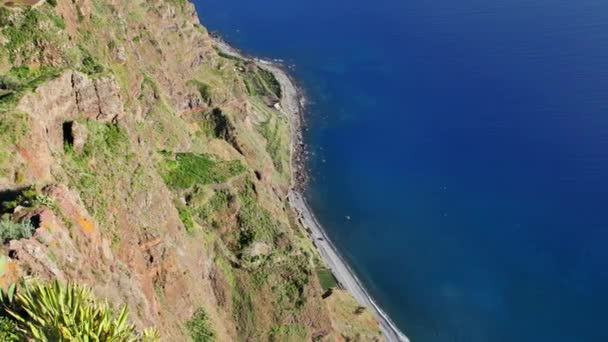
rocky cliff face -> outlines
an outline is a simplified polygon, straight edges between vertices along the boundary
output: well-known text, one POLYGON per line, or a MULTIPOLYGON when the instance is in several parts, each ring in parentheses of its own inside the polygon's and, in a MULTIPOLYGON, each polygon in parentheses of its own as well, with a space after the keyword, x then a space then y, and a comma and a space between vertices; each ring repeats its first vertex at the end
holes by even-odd
POLYGON ((189 2, 182 0, 74 0, 41 3, 32 8, 17 0, 0 9, 0 201, 5 202, 0 212, 6 222, 29 222, 34 230, 32 238, 14 238, 0 231, 4 244, 1 248, 0 286, 30 278, 70 280, 89 285, 100 298, 106 298, 115 306, 128 304, 133 322, 140 327, 157 326, 164 341, 181 341, 190 338, 186 324, 202 309, 217 341, 380 340, 377 323, 340 290, 324 299, 316 271, 324 266, 284 198, 291 184, 289 121, 267 100, 282 96, 273 75, 249 62, 218 53, 189 2))

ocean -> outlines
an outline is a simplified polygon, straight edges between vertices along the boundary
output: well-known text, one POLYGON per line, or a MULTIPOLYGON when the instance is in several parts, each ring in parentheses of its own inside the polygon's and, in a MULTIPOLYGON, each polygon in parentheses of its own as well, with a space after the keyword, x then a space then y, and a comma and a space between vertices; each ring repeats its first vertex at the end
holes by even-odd
POLYGON ((204 25, 247 53, 269 59, 281 59, 293 67, 293 74, 309 97, 305 138, 311 153, 308 198, 322 225, 381 307, 414 342, 543 342, 608 342, 608 106, 608 2, 600 0, 378 0, 374 1, 354 0, 194 0, 204 25))

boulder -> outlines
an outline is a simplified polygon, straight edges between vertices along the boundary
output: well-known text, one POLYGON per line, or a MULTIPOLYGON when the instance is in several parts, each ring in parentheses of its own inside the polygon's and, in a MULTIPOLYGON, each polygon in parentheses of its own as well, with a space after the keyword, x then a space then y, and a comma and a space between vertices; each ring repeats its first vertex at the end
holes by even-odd
POLYGON ((251 244, 244 252, 244 256, 250 258, 254 258, 260 256, 265 256, 269 255, 272 251, 272 247, 266 243, 258 241, 257 241, 251 244))

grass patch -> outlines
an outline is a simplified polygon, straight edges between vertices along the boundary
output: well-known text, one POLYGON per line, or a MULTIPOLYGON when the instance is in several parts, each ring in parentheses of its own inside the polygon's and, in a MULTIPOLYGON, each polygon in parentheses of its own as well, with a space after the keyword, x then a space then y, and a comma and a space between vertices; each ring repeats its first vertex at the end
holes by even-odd
MULTIPOLYGON (((56 27, 62 30, 63 30, 67 27, 63 18, 56 15, 50 15, 49 17, 56 27)), ((50 3, 49 0, 46 1, 50 3)))
POLYGON ((193 233, 194 231, 195 225, 195 221, 194 221, 192 209, 191 209, 187 207, 178 207, 178 212, 180 219, 184 225, 188 233, 193 233))
POLYGON ((113 159, 120 155, 124 155, 127 153, 129 141, 125 132, 117 124, 101 123, 94 121, 86 121, 85 125, 89 133, 87 141, 83 149, 83 153, 79 156, 82 162, 83 161, 93 157, 97 158, 101 158, 106 160, 113 159))
POLYGON ((238 216, 240 228, 238 242, 238 249, 241 250, 248 246, 255 241, 263 241, 268 243, 274 245, 279 235, 280 230, 280 224, 274 219, 269 211, 259 205, 251 184, 248 184, 242 192, 238 196, 241 206, 238 216))
POLYGON ((18 91, 26 89, 34 89, 41 84, 52 78, 58 76, 59 72, 56 68, 44 66, 37 69, 31 69, 26 66, 22 66, 18 67, 14 67, 5 75, 0 76, 0 87, 6 90, 18 91))
POLYGON ((266 149, 270 156, 276 169, 280 173, 284 172, 283 153, 283 146, 280 132, 279 123, 278 119, 272 120, 269 119, 260 126, 260 132, 264 137, 267 140, 266 149))
POLYGON ((27 122, 28 118, 26 114, 17 112, 6 112, 4 113, 0 113, 0 176, 6 176, 11 168, 11 162, 15 147, 19 145, 22 139, 27 135, 28 131, 27 122))
POLYGON ((196 121, 200 129, 200 133, 204 136, 217 139, 221 137, 218 134, 217 125, 214 119, 213 111, 205 111, 200 114, 200 119, 196 121))
POLYGON ((214 228, 219 228, 219 223, 215 220, 216 215, 227 208, 229 204, 232 199, 232 195, 228 191, 224 190, 218 190, 220 191, 215 191, 211 198, 202 206, 197 210, 197 214, 200 219, 205 223, 210 224, 214 228))
POLYGON ((194 233, 197 224, 201 226, 210 226, 215 229, 219 229, 221 225, 219 216, 229 207, 229 204, 233 197, 228 190, 219 190, 215 191, 197 186, 186 195, 187 201, 186 205, 177 202, 177 206, 180 218, 183 223, 188 233, 194 233))
POLYGON ((272 283, 276 284, 273 289, 277 297, 277 308, 283 312, 296 312, 303 307, 307 299, 304 295, 304 288, 310 281, 311 272, 309 263, 306 257, 302 255, 290 255, 290 260, 280 268, 272 283))
POLYGON ((212 105, 212 94, 210 85, 200 81, 196 80, 192 80, 187 83, 191 85, 195 86, 199 92, 200 95, 204 102, 208 105, 212 105))
POLYGON ((163 152, 164 162, 161 167, 163 178, 167 185, 173 188, 180 189, 187 189, 191 188, 195 185, 199 185, 223 183, 229 179, 245 172, 246 168, 240 161, 219 161, 210 155, 205 154, 183 153, 174 154, 169 152, 163 152))
POLYGON ((134 155, 130 153, 128 136, 118 125, 101 123, 93 121, 87 121, 83 123, 88 132, 88 138, 81 153, 76 153, 70 145, 66 146, 64 166, 71 186, 79 191, 83 201, 98 223, 111 231, 113 240, 118 241, 119 237, 110 219, 108 211, 111 201, 119 201, 119 194, 129 193, 132 173, 138 167, 133 161, 134 155))
POLYGON ((248 94, 251 96, 269 96, 280 99, 282 94, 280 83, 278 82, 273 73, 257 66, 252 62, 240 62, 236 64, 240 70, 244 70, 242 74, 248 94))
POLYGON ((272 72, 258 67, 257 70, 258 77, 263 81, 265 88, 273 94, 277 96, 277 98, 281 98, 282 95, 281 86, 280 84, 272 72))
POLYGON ((239 341, 252 341, 257 340, 256 335, 256 323, 255 312, 250 293, 243 285, 241 281, 237 281, 237 285, 233 292, 232 300, 233 304, 233 315, 238 327, 237 332, 239 336, 239 341))
POLYGON ((61 70, 57 68, 44 66, 37 69, 31 69, 25 65, 20 67, 14 67, 5 75, 0 75, 0 112, 5 112, 13 109, 21 98, 26 92, 35 90, 39 86, 44 83, 59 76, 61 70))
POLYGON ((214 259, 215 264, 225 277, 226 281, 230 286, 231 291, 235 291, 237 287, 237 281, 232 267, 228 260, 225 259, 221 254, 217 254, 217 255, 214 259))
POLYGON ((139 100, 143 100, 144 98, 144 94, 147 92, 151 92, 151 95, 156 99, 160 99, 160 91, 158 86, 156 82, 147 74, 143 74, 143 79, 140 87, 141 89, 141 94, 139 98, 139 100))
POLYGON ((219 56, 225 59, 227 59, 237 61, 243 61, 242 59, 238 57, 231 54, 226 53, 220 50, 221 49, 216 49, 217 52, 219 56))
MULTIPOLYGON (((146 141, 154 142, 155 147, 160 150, 172 150, 183 144, 183 142, 190 139, 189 133, 189 128, 184 120, 178 116, 166 102, 162 95, 158 84, 149 76, 144 74, 144 78, 141 84, 141 93, 138 99, 141 103, 147 103, 151 107, 145 115, 145 120, 139 124, 137 129, 140 135, 142 135, 146 141)), ((126 69, 121 78, 125 80, 120 83, 128 87, 126 69)))
POLYGON ((293 324, 284 325, 273 327, 270 332, 268 341, 273 342, 294 342, 305 341, 309 340, 308 330, 305 326, 301 325, 293 324))
POLYGON ((324 291, 338 287, 338 283, 331 270, 325 268, 321 268, 317 270, 317 275, 323 290, 324 291))

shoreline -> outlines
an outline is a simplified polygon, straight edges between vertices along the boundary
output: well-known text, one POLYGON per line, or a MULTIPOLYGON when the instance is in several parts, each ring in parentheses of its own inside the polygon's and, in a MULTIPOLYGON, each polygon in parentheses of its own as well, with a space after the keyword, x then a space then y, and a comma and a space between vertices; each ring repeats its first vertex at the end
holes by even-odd
POLYGON ((387 342, 409 342, 408 338, 399 330, 389 316, 377 305, 331 241, 310 208, 304 195, 304 187, 307 179, 305 167, 306 153, 302 135, 303 119, 305 100, 301 89, 296 86, 296 82, 291 78, 285 67, 280 64, 251 57, 245 55, 225 42, 216 34, 210 35, 217 48, 222 52, 246 60, 253 60, 260 67, 272 72, 279 83, 282 91, 281 106, 281 112, 288 118, 290 129, 290 148, 291 152, 290 167, 292 174, 292 185, 288 195, 288 202, 296 210, 301 225, 309 232, 309 236, 324 262, 330 269, 341 286, 352 295, 358 303, 373 311, 379 322, 382 333, 387 342))
POLYGON ((305 104, 305 97, 302 89, 298 88, 295 81, 289 74, 285 66, 272 61, 265 60, 246 55, 227 43, 218 35, 210 32, 210 36, 218 49, 223 53, 240 59, 253 61, 260 67, 272 73, 280 84, 282 95, 280 102, 281 109, 280 112, 285 115, 289 123, 290 137, 290 161, 291 181, 290 188, 299 192, 303 192, 305 184, 308 180, 308 174, 305 168, 307 156, 302 134, 303 125, 303 111, 305 104))

